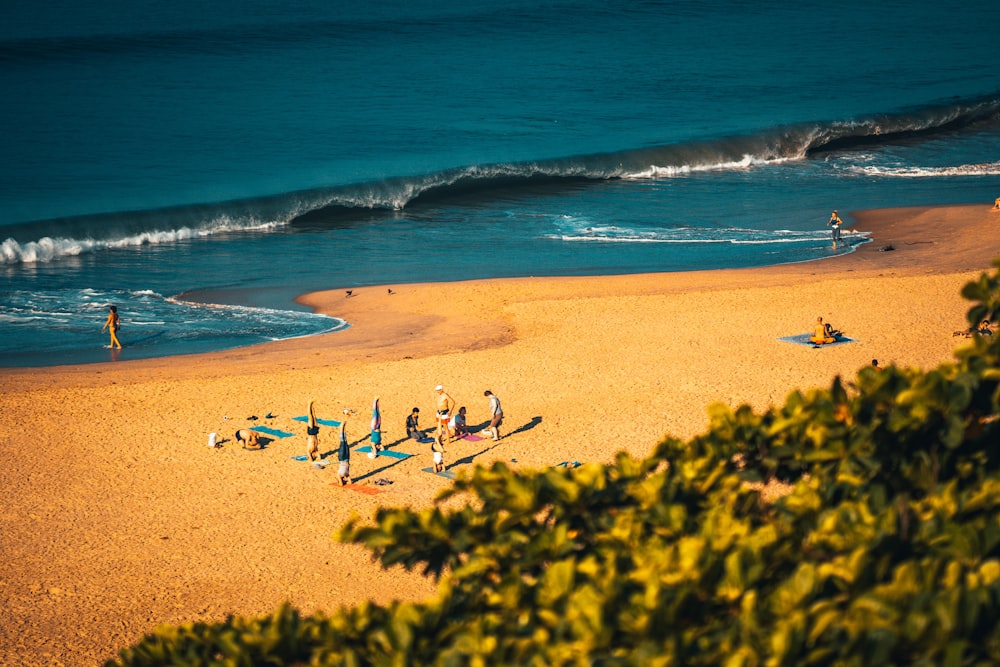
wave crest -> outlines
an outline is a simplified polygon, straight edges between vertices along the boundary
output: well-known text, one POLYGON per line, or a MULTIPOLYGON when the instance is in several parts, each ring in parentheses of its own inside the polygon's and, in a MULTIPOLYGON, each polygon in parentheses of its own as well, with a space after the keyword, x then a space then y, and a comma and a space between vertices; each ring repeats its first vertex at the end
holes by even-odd
MULTIPOLYGON (((563 188, 592 181, 680 178, 696 172, 742 170, 803 159, 835 151, 848 152, 879 145, 1000 124, 1000 95, 983 99, 848 120, 799 124, 781 127, 746 136, 729 137, 608 153, 510 163, 473 165, 424 174, 265 196, 253 199, 151 211, 130 212, 19 224, 5 229, 35 240, 20 244, 12 234, 0 247, 0 265, 50 261, 105 249, 175 242, 230 232, 268 231, 286 225, 331 224, 436 201, 516 190, 529 195, 537 188, 563 188)), ((857 171, 873 175, 903 177, 946 176, 990 176, 1000 174, 1000 163, 935 168, 854 167, 857 171)))

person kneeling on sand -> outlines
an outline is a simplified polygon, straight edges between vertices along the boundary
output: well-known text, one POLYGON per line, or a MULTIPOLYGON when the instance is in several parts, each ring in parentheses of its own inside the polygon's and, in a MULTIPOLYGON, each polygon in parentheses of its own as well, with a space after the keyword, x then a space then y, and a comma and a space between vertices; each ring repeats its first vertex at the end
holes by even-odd
POLYGON ((836 342, 836 338, 833 334, 833 329, 828 325, 824 325, 822 317, 818 317, 814 331, 810 338, 810 342, 817 345, 827 344, 836 342))
POLYGON ((235 440, 244 448, 252 447, 259 448, 259 434, 255 431, 247 429, 241 429, 235 432, 235 440))

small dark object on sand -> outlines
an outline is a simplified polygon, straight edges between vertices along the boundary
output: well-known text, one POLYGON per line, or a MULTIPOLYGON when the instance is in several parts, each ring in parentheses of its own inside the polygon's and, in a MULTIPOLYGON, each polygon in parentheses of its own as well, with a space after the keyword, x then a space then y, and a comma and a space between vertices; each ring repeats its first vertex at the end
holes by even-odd
POLYGON ((892 251, 895 249, 894 248, 891 244, 880 247, 878 250, 880 252, 885 252, 892 251))

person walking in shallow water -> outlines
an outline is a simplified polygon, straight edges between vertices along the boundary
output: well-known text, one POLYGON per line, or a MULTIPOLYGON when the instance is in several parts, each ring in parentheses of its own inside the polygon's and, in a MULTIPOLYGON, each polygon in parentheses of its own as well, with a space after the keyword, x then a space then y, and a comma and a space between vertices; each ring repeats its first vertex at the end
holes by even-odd
POLYGON ((827 224, 831 228, 833 247, 835 250, 841 240, 841 234, 840 229, 843 224, 843 220, 839 217, 837 209, 832 212, 831 217, 827 224))
POLYGON ((122 346, 117 336, 117 333, 120 327, 120 318, 117 312, 117 307, 114 305, 108 305, 109 313, 106 322, 102 328, 102 332, 107 329, 110 333, 110 342, 109 347, 113 349, 121 349, 122 346))

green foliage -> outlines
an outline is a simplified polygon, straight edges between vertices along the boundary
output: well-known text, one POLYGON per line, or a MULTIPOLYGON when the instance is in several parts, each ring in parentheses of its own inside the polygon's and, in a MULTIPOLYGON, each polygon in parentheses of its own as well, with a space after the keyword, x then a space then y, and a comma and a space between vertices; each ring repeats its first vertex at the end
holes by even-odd
MULTIPOLYGON (((325 617, 302 618, 287 606, 268 618, 161 628, 109 665, 671 665, 779 666, 790 665, 985 665, 1000 662, 1000 339, 1000 335, 979 337, 956 353, 956 361, 927 372, 904 368, 862 369, 850 385, 836 379, 829 389, 790 393, 784 405, 758 415, 747 407, 710 406, 708 431, 688 442, 668 438, 644 461, 620 453, 613 464, 514 473, 501 462, 459 481, 427 510, 381 509, 372 524, 353 519, 337 533, 339 540, 364 544, 383 565, 417 570, 440 581, 438 598, 422 604, 362 605, 325 617), (764 503, 755 483, 777 479, 793 483, 787 495, 764 503), (465 499, 465 506, 445 511, 444 499, 465 499)), ((995 272, 965 286, 971 324, 1000 314, 1000 261, 995 272)))

